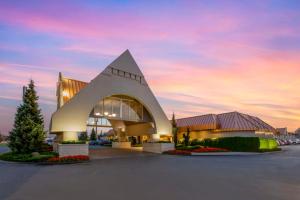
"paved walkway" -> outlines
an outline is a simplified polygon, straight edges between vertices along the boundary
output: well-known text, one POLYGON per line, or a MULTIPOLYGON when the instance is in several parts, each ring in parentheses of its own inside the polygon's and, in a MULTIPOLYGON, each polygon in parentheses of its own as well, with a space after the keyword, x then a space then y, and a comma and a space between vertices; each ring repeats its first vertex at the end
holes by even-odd
POLYGON ((233 200, 237 199, 250 200, 299 200, 300 188, 300 175, 299 171, 300 161, 300 146, 289 146, 281 153, 247 156, 219 156, 199 157, 159 155, 151 154, 140 154, 136 156, 114 157, 107 159, 96 159, 89 163, 71 165, 41 166, 25 164, 6 163, 0 162, 0 199, 19 200, 34 200, 41 199, 45 200, 74 199, 94 199, 117 200, 123 199, 138 200, 155 200, 212 199, 233 200))
POLYGON ((147 156, 154 155, 156 154, 148 153, 144 152, 135 150, 119 149, 115 149, 110 147, 105 147, 98 146, 90 148, 89 153, 91 159, 94 160, 98 159, 115 158, 132 157, 132 156, 136 157, 137 156, 147 156))

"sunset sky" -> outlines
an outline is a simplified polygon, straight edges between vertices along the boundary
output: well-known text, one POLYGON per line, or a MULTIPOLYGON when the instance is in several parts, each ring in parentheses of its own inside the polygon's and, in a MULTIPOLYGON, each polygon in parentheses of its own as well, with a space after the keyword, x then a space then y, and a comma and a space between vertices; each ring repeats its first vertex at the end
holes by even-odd
POLYGON ((259 117, 274 127, 288 127, 289 131, 293 131, 300 126, 300 0, 282 0, 250 0, 232 1, 228 0, 170 1, 60 1, 27 1, 1 0, 0 6, 0 132, 6 134, 12 127, 16 106, 20 104, 22 88, 31 77, 36 83, 41 107, 46 121, 47 129, 51 114, 56 108, 56 98, 55 94, 58 72, 62 72, 64 76, 89 82, 127 48, 132 53, 168 117, 175 111, 177 118, 212 113, 238 111, 259 117))

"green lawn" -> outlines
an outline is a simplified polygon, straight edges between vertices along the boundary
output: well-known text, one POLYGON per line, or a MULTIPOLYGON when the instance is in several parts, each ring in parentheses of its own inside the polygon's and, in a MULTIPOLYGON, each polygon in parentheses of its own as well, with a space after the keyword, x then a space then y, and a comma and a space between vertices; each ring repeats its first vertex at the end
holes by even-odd
POLYGON ((4 143, 0 143, 0 147, 4 147, 8 146, 8 145, 4 143))

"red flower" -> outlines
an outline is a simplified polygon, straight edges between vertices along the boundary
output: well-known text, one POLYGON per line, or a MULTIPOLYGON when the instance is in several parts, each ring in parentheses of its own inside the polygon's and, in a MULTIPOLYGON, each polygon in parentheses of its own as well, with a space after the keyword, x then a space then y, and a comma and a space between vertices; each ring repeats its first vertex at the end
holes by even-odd
POLYGON ((48 159, 48 162, 60 162, 75 161, 85 161, 89 160, 89 156, 81 155, 75 155, 73 156, 56 157, 53 157, 48 159))
POLYGON ((166 153, 164 154, 175 155, 191 155, 191 152, 186 150, 170 150, 163 153, 166 153))
POLYGON ((209 147, 201 147, 203 148, 198 148, 191 151, 194 152, 200 152, 198 153, 205 152, 226 152, 229 150, 221 148, 209 147))

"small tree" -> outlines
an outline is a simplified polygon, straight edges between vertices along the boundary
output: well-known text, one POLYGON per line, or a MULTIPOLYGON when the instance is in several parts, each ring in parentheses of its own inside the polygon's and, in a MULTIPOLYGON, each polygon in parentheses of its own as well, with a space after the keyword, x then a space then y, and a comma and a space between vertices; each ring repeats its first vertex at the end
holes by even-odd
POLYGON ((173 137, 175 148, 176 148, 178 142, 178 138, 177 134, 178 130, 176 121, 175 116, 175 115, 173 112, 172 119, 172 131, 173 137))
POLYGON ((189 145, 190 135, 190 130, 191 129, 187 128, 187 133, 185 134, 183 134, 184 140, 184 145, 187 146, 189 145))
POLYGON ((3 140, 4 142, 4 137, 1 133, 0 131, 0 144, 3 140))
POLYGON ((88 140, 88 136, 86 132, 81 132, 78 138, 80 142, 81 141, 87 141, 88 140))
POLYGON ((37 102, 39 97, 37 95, 35 90, 35 86, 33 80, 30 80, 28 85, 23 92, 23 100, 20 106, 18 106, 12 131, 10 132, 9 139, 9 146, 12 151, 18 153, 27 153, 41 150, 42 145, 44 141, 45 136, 44 125, 44 121, 42 116, 41 111, 37 102))
POLYGON ((90 137, 90 140, 93 141, 97 140, 97 136, 95 131, 93 127, 90 137))

